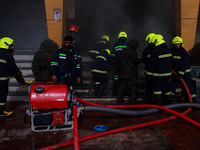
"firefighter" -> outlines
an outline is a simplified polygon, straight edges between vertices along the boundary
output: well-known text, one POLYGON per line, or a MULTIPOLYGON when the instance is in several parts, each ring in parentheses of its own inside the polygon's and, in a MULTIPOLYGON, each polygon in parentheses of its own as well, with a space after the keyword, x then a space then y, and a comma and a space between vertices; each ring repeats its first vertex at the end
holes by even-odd
POLYGON ((170 103, 171 101, 171 96, 170 81, 172 74, 172 60, 173 62, 172 54, 171 50, 168 48, 164 40, 162 35, 156 34, 156 35, 152 37, 151 42, 154 43, 155 47, 152 52, 150 58, 148 67, 146 71, 147 77, 150 79, 148 80, 152 80, 152 87, 153 93, 155 96, 155 103, 158 105, 162 105, 166 103, 170 103), (163 94, 164 98, 161 97, 163 94))
MULTIPOLYGON (((187 52, 183 47, 183 39, 181 37, 177 36, 175 37, 174 37, 172 41, 173 47, 171 50, 172 50, 173 58, 173 69, 177 74, 178 77, 183 78, 186 84, 189 89, 193 102, 197 102, 196 100, 196 96, 194 88, 192 82, 191 72, 190 67, 190 63, 189 56, 187 52)), ((175 91, 179 83, 180 83, 178 79, 174 74, 172 77, 172 97, 175 93, 175 91)))
POLYGON ((0 116, 8 116, 12 114, 12 111, 5 111, 6 102, 8 93, 8 85, 10 77, 15 76, 16 79, 21 86, 21 87, 25 87, 28 86, 33 83, 33 80, 29 81, 24 80, 24 76, 23 78, 22 73, 19 69, 15 62, 14 58, 12 54, 14 51, 13 39, 12 39, 8 37, 3 37, 5 38, 0 39, 0 116))
POLYGON ((120 60, 120 52, 124 49, 122 48, 126 48, 128 44, 127 41, 127 36, 126 32, 123 32, 123 31, 119 33, 118 37, 118 41, 114 44, 112 54, 111 54, 114 59, 115 62, 114 67, 115 68, 114 71, 114 77, 113 82, 112 95, 115 96, 117 95, 119 84, 119 76, 120 60))
POLYGON ((112 60, 110 54, 111 53, 109 49, 105 49, 100 52, 100 53, 95 59, 93 63, 91 69, 91 73, 92 71, 95 87, 95 96, 99 97, 107 95, 105 93, 105 91, 106 90, 108 83, 109 79, 108 78, 108 71, 107 66, 112 60))
POLYGON ((102 36, 100 41, 96 42, 94 46, 90 51, 89 49, 89 54, 90 58, 95 59, 97 55, 99 55, 102 50, 106 49, 110 49, 110 45, 109 38, 107 35, 103 35, 105 36, 102 36))
POLYGON ((74 86, 75 83, 79 84, 81 79, 80 78, 81 73, 80 69, 80 65, 78 61, 78 57, 76 52, 73 48, 72 43, 73 45, 73 37, 71 36, 66 36, 64 39, 64 44, 61 48, 56 51, 52 59, 51 63, 51 67, 52 81, 55 82, 62 82, 68 85, 68 90, 73 90, 74 86))
POLYGON ((144 50, 142 54, 142 58, 141 60, 143 64, 144 62, 145 66, 144 70, 145 78, 145 85, 146 83, 145 90, 145 99, 144 103, 151 104, 152 104, 152 81, 148 79, 150 78, 146 77, 148 76, 146 73, 146 71, 148 67, 151 54, 152 51, 155 47, 153 43, 151 43, 151 41, 152 37, 156 35, 155 33, 149 33, 146 37, 145 39, 148 45, 144 50))
POLYGON ((124 101, 123 98, 126 92, 126 90, 130 90, 130 101, 132 104, 136 104, 137 102, 137 85, 138 69, 138 65, 141 61, 138 57, 136 50, 138 48, 139 44, 139 43, 137 40, 133 39, 129 41, 127 48, 124 48, 120 55, 120 67, 119 86, 117 99, 117 103, 120 103, 124 101))

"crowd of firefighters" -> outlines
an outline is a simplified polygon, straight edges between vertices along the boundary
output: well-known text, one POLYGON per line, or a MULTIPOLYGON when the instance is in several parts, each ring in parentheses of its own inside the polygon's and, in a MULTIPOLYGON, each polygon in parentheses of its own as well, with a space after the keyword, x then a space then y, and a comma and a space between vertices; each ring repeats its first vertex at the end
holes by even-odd
MULTIPOLYGON (((193 102, 197 102, 194 88, 190 71, 190 61, 188 53, 183 47, 183 41, 181 37, 177 36, 172 39, 172 48, 168 48, 162 35, 153 33, 148 34, 146 37, 147 46, 142 53, 142 58, 138 57, 136 50, 140 44, 135 38, 128 41, 127 32, 120 32, 118 36, 118 40, 114 45, 112 51, 110 49, 111 46, 109 36, 105 35, 100 39, 88 53, 90 57, 94 60, 91 67, 95 88, 95 96, 100 97, 106 95, 106 89, 109 81, 108 74, 108 64, 114 65, 114 72, 112 94, 113 96, 117 96, 117 103, 123 103, 123 96, 127 94, 130 96, 130 102, 133 104, 137 104, 137 92, 138 64, 143 63, 145 64, 144 72, 145 74, 145 84, 146 94, 144 103, 151 104, 163 105, 172 103, 174 94, 179 83, 179 78, 183 78, 189 89, 193 102), (172 73, 172 69, 177 75, 177 76, 172 73)), ((73 24, 70 28, 70 35, 65 37, 63 46, 58 50, 55 53, 52 59, 51 64, 52 82, 65 82, 68 86, 69 90, 73 90, 73 89, 75 83, 82 84, 81 65, 81 59, 78 61, 81 56, 81 46, 79 43, 80 40, 75 33, 78 33, 79 27, 73 24)), ((8 116, 12 114, 12 112, 5 111, 5 108, 8 91, 8 84, 10 77, 14 76, 22 87, 28 86, 34 82, 24 80, 21 72, 15 63, 12 53, 14 48, 13 43, 13 39, 5 37, 0 40, 0 112, 0 116, 8 116)))
POLYGON ((187 52, 183 47, 183 39, 178 36, 174 37, 172 41, 172 48, 168 48, 162 35, 153 33, 147 34, 146 41, 148 45, 144 50, 142 54, 142 59, 138 58, 136 51, 139 44, 137 40, 133 39, 127 42, 127 34, 124 32, 120 32, 118 37, 118 41, 114 44, 112 52, 108 49, 110 49, 109 37, 106 35, 103 36, 99 42, 97 42, 93 49, 89 51, 89 56, 95 60, 92 66, 92 73, 94 78, 95 88, 95 95, 99 97, 105 94, 105 90, 108 83, 108 73, 107 64, 111 62, 112 64, 114 61, 114 72, 112 94, 113 96, 117 96, 117 102, 120 103, 124 102, 123 97, 127 92, 130 98, 130 102, 134 104, 138 103, 137 98, 137 85, 138 69, 137 65, 140 63, 144 63, 145 65, 144 71, 145 75, 145 84, 146 94, 144 103, 161 105, 168 104, 172 103, 174 98, 175 92, 180 82, 179 78, 183 78, 190 91, 193 102, 197 102, 196 97, 195 91, 194 87, 192 83, 192 79, 190 71, 190 61, 189 56, 187 52), (174 71, 177 75, 171 73, 174 71))

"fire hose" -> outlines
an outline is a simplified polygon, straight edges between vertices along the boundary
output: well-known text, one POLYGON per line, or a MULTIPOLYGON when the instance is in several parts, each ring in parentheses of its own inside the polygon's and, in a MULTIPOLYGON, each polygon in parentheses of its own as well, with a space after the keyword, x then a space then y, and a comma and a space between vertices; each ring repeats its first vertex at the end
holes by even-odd
MULTIPOLYGON (((81 142, 92 139, 106 135, 112 134, 124 131, 140 128, 161 123, 169 121, 177 118, 176 116, 173 116, 169 117, 161 119, 158 120, 145 123, 137 124, 138 125, 133 125, 125 127, 123 127, 111 130, 98 133, 92 135, 86 136, 79 138, 79 142, 81 142)), ((72 140, 58 144, 46 147, 40 150, 47 150, 61 148, 67 146, 68 146, 74 143, 74 140, 72 140)), ((185 116, 183 116, 189 112, 187 111, 185 111, 185 112, 181 114, 169 109, 169 111, 174 113, 178 116, 184 119, 185 119, 198 127, 200 127, 200 124, 185 116)), ((156 107, 160 109, 166 110, 169 108, 167 108, 160 106, 156 105, 156 107)), ((137 105, 142 107, 146 106, 144 105, 137 105)), ((153 106, 146 105, 147 107, 151 107, 153 106)))
MULTIPOLYGON (((165 110, 172 113, 176 115, 176 116, 173 116, 157 120, 145 123, 138 124, 120 128, 102 132, 87 136, 82 137, 78 139, 79 142, 82 142, 91 139, 107 135, 124 131, 148 126, 166 122, 177 118, 177 116, 180 117, 199 127, 200 127, 200 124, 189 118, 185 116, 183 115, 185 115, 191 111, 191 108, 189 108, 181 114, 173 110, 169 109, 170 108, 174 109, 172 108, 188 107, 192 107, 199 108, 199 104, 197 104, 189 105, 188 103, 184 103, 183 106, 179 105, 172 106, 168 105, 169 108, 163 107, 164 106, 152 105, 104 105, 96 104, 91 102, 85 101, 77 97, 76 99, 79 101, 90 105, 104 107, 119 108, 123 108, 148 107, 152 107, 159 108, 151 110, 151 113, 153 113, 156 111, 160 111, 158 109, 160 109, 165 110)), ((69 141, 54 145, 43 148, 41 149, 55 149, 67 146, 72 144, 76 141, 75 140, 71 140, 69 141)), ((190 101, 192 104, 192 101, 190 93, 187 86, 182 78, 180 78, 180 79, 184 86, 188 95, 190 101)), ((77 136, 78 135, 74 135, 74 139, 75 137, 77 142, 77 136)), ((77 148, 77 143, 75 147, 77 148)), ((176 73, 174 72, 173 72, 174 74, 176 73)), ((89 110, 89 107, 88 108, 89 110)))
POLYGON ((78 132, 78 125, 77 112, 77 107, 75 104, 73 107, 74 121, 74 148, 75 150, 79 150, 79 145, 78 132))

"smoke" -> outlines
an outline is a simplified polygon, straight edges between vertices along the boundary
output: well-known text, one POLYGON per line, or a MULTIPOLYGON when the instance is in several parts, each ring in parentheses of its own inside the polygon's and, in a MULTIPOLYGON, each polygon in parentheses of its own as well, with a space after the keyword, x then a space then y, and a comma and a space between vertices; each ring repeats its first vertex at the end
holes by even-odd
POLYGON ((140 43, 139 50, 143 50, 146 46, 145 38, 148 33, 152 32, 163 35, 166 41, 171 40, 173 33, 173 11, 174 0, 162 0, 164 1, 156 0, 152 1, 146 0, 113 0, 115 1, 107 0, 76 0, 76 19, 77 23, 80 27, 80 32, 81 36, 84 41, 85 45, 85 51, 87 51, 89 47, 95 43, 102 35, 106 34, 110 37, 112 46, 117 40, 119 32, 124 31, 128 34, 128 41, 133 38, 137 39, 140 43))

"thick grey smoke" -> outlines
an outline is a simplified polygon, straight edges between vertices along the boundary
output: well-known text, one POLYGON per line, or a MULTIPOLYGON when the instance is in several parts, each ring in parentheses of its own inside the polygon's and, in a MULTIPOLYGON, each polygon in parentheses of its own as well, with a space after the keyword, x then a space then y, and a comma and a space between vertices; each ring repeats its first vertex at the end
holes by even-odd
POLYGON ((174 9, 173 11, 174 5, 174 0, 152 0, 154 1, 146 0, 94 0, 76 0, 76 21, 80 28, 80 32, 81 36, 84 41, 86 50, 97 40, 103 35, 105 34, 109 35, 110 39, 111 39, 112 45, 117 41, 118 33, 122 31, 127 32, 128 36, 128 40, 135 38, 139 40, 140 44, 138 53, 141 54, 141 50, 142 50, 146 47, 145 39, 146 35, 151 32, 158 33, 163 35, 167 43, 170 43, 172 37, 174 33, 174 9))

